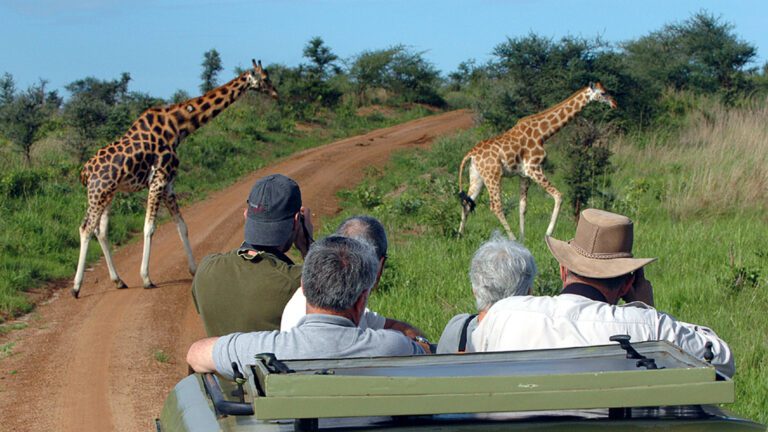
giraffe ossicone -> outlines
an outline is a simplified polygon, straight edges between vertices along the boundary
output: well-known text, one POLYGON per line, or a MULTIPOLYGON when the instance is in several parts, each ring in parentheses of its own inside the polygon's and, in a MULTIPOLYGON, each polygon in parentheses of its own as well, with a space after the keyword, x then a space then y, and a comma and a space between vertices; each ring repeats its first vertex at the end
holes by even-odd
POLYGON ((86 162, 80 174, 81 183, 87 188, 88 208, 79 229, 80 237, 80 253, 72 290, 73 297, 78 298, 83 279, 87 252, 91 236, 95 233, 104 254, 111 280, 121 289, 127 286, 118 275, 110 252, 107 234, 110 207, 116 192, 136 192, 149 188, 144 228, 144 243, 140 273, 144 288, 155 287, 149 276, 149 260, 151 249, 151 238, 155 229, 155 219, 160 203, 165 205, 177 226, 187 258, 190 273, 195 274, 196 266, 188 236, 188 230, 180 212, 173 186, 179 163, 176 148, 182 140, 214 118, 249 90, 254 90, 277 99, 278 95, 260 61, 252 60, 253 66, 229 82, 195 98, 168 106, 151 108, 143 112, 122 137, 102 148, 86 162))
POLYGON ((562 201, 562 195, 545 176, 542 167, 546 154, 543 143, 558 131, 577 115, 589 103, 593 101, 604 103, 615 109, 617 105, 615 101, 606 91, 602 83, 592 83, 576 92, 563 101, 539 113, 522 118, 510 129, 500 135, 478 142, 462 159, 459 170, 459 195, 462 207, 462 216, 458 232, 461 236, 466 226, 467 216, 474 209, 476 201, 484 185, 488 188, 490 199, 490 209, 498 218, 510 239, 515 239, 503 212, 501 197, 501 177, 516 175, 520 175, 519 219, 520 241, 524 241, 524 223, 527 206, 527 192, 531 180, 540 185, 555 201, 551 218, 546 233, 548 237, 554 230, 562 201), (469 185, 467 193, 462 190, 462 176, 465 164, 469 159, 469 185))

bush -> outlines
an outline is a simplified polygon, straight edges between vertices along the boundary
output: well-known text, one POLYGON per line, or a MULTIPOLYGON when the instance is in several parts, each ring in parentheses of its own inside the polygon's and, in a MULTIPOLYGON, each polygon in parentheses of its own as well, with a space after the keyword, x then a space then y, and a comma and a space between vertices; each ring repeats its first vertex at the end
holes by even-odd
POLYGON ((0 196, 11 198, 18 198, 27 197, 36 193, 44 184, 49 177, 47 172, 43 170, 27 169, 13 169, 3 175, 0 179, 0 196))

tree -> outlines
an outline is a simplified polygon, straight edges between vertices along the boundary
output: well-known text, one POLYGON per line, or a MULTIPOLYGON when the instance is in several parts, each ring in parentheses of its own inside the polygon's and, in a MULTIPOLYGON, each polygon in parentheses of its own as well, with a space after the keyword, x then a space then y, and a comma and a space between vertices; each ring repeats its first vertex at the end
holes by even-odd
POLYGON ((699 12, 689 19, 681 23, 668 24, 658 31, 634 41, 627 42, 623 45, 630 69, 647 81, 658 87, 671 87, 676 90, 690 89, 697 92, 708 93, 721 92, 730 98, 736 93, 743 93, 749 90, 746 66, 756 58, 756 47, 739 39, 733 30, 733 25, 725 23, 705 12, 699 12))
POLYGON ((319 104, 330 107, 337 105, 342 95, 340 91, 329 83, 329 78, 333 75, 342 72, 335 62, 339 59, 324 42, 321 37, 313 37, 305 46, 303 50, 303 56, 311 61, 309 64, 300 65, 297 71, 300 78, 299 84, 296 88, 305 95, 309 102, 319 104))
POLYGON ((179 89, 171 96, 170 101, 172 103, 180 103, 190 99, 191 97, 189 93, 182 89, 179 89))
POLYGON ((125 107, 120 105, 130 101, 130 95, 128 91, 128 84, 131 79, 129 73, 123 73, 119 79, 108 81, 90 77, 72 82, 64 87, 73 94, 64 108, 64 121, 74 131, 74 135, 68 139, 68 145, 80 162, 85 161, 98 143, 110 140, 123 133, 133 119, 135 112, 126 112, 125 107))
POLYGON ((218 86, 217 77, 218 75, 223 69, 220 55, 216 49, 212 49, 204 53, 204 59, 202 64, 203 70, 200 77, 203 80, 199 87, 202 93, 206 93, 214 88, 218 86))
POLYGON ((342 70, 336 63, 338 58, 324 42, 321 37, 317 36, 309 41, 303 50, 303 56, 311 61, 307 70, 316 80, 325 81, 332 74, 339 74, 342 70))
POLYGON ((386 49, 369 51, 365 51, 355 56, 349 69, 349 73, 355 86, 359 98, 362 103, 366 100, 366 93, 369 89, 376 88, 382 88, 386 85, 388 72, 392 61, 395 54, 399 51, 399 47, 386 49))
POLYGON ((390 72, 387 85, 394 93, 400 95, 406 101, 424 103, 435 106, 443 106, 445 102, 437 91, 440 85, 440 74, 436 67, 423 57, 424 52, 413 52, 402 46, 399 46, 391 61, 390 72))
POLYGON ((475 59, 471 59, 462 62, 457 66, 457 70, 448 74, 449 84, 452 90, 456 91, 460 91, 471 85, 476 83, 480 80, 484 73, 483 69, 477 66, 475 59))
MULTIPOLYGON (((5 85, 0 85, 2 101, 0 108, 0 127, 4 135, 22 152, 28 165, 31 165, 31 150, 43 125, 57 108, 59 99, 57 93, 46 94, 45 89, 47 81, 42 79, 36 84, 30 86, 26 91, 16 94, 12 93, 13 86, 8 86, 9 80, 7 74, 4 78, 5 85)), ((12 84, 12 77, 9 82, 12 84)))
POLYGON ((577 220, 583 207, 587 205, 594 195, 605 195, 605 191, 610 185, 610 175, 614 171, 610 161, 611 151, 604 145, 611 132, 611 127, 595 123, 583 118, 577 120, 573 135, 566 143, 566 162, 563 176, 569 190, 568 194, 573 216, 577 220))
POLYGON ((0 79, 0 107, 4 106, 9 103, 13 101, 16 92, 15 83, 13 77, 10 73, 6 72, 0 79))

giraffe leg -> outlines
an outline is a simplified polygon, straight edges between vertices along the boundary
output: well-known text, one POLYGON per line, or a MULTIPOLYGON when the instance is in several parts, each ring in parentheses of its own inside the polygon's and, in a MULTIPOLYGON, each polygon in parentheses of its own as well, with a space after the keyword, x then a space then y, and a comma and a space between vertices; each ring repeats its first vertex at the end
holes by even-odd
POLYGON ((498 218, 505 230, 508 236, 512 240, 516 240, 516 238, 512 232, 503 212, 503 208, 501 196, 501 167, 499 166, 492 171, 486 174, 482 177, 486 180, 486 185, 488 189, 490 197, 490 209, 498 218))
POLYGON ((196 271, 196 265, 189 240, 188 235, 188 229, 186 224, 181 215, 179 207, 176 200, 176 196, 171 181, 166 187, 163 197, 163 201, 173 219, 177 225, 177 229, 187 256, 188 262, 188 266, 190 274, 194 275, 196 271))
POLYGON ((108 239, 108 225, 110 206, 108 205, 101 214, 99 227, 95 230, 96 236, 103 252, 110 276, 110 278, 116 285, 118 289, 126 288, 127 286, 121 279, 117 273, 110 251, 108 239))
POLYGON ((101 210, 99 209, 93 209, 89 207, 86 213, 86 215, 79 229, 80 241, 80 250, 77 268, 71 292, 74 297, 78 298, 83 279, 88 248, 91 236, 96 226, 96 221, 99 219, 101 210))
POLYGON ((525 215, 527 208, 527 194, 530 183, 529 179, 524 176, 520 176, 520 186, 519 209, 519 213, 520 241, 522 244, 524 241, 524 237, 525 215))
POLYGON ((166 183, 165 179, 156 174, 150 184, 148 195, 146 214, 144 228, 144 239, 142 260, 140 272, 144 288, 154 288, 156 287, 149 278, 149 263, 151 248, 151 239, 155 229, 155 221, 158 209, 166 183))
POLYGON ((88 207, 84 218, 79 228, 80 242, 80 251, 78 260, 78 264, 71 292, 74 297, 78 298, 84 276, 87 255, 89 243, 92 235, 96 229, 104 211, 108 207, 114 193, 114 189, 106 189, 98 190, 89 186, 87 194, 88 196, 88 207))
POLYGON ((462 235, 465 227, 468 214, 471 212, 477 199, 481 192, 484 184, 484 180, 475 166, 473 158, 470 163, 469 173, 469 184, 467 196, 472 200, 472 203, 462 201, 462 216, 458 234, 462 235))
POLYGON ((548 194, 552 196, 555 202, 550 222, 546 232, 546 236, 550 236, 554 230, 559 213, 562 201, 562 195, 551 183, 546 177, 539 166, 525 168, 525 175, 529 177, 543 188, 548 194))

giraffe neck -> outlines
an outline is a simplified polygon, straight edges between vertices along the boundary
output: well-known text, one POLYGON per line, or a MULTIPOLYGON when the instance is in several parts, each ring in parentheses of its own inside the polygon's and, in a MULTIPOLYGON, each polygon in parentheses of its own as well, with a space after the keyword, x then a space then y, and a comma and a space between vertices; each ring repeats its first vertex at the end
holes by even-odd
POLYGON ((176 120, 179 136, 179 141, 207 123, 219 114, 244 94, 248 88, 247 75, 248 71, 226 83, 213 89, 201 96, 176 104, 172 105, 167 108, 170 117, 176 120))
POLYGON ((544 140, 550 137, 560 130, 580 112, 582 111, 589 101, 588 94, 588 86, 573 94, 563 101, 548 109, 539 113, 521 119, 520 122, 533 122, 538 123, 538 128, 544 140))

